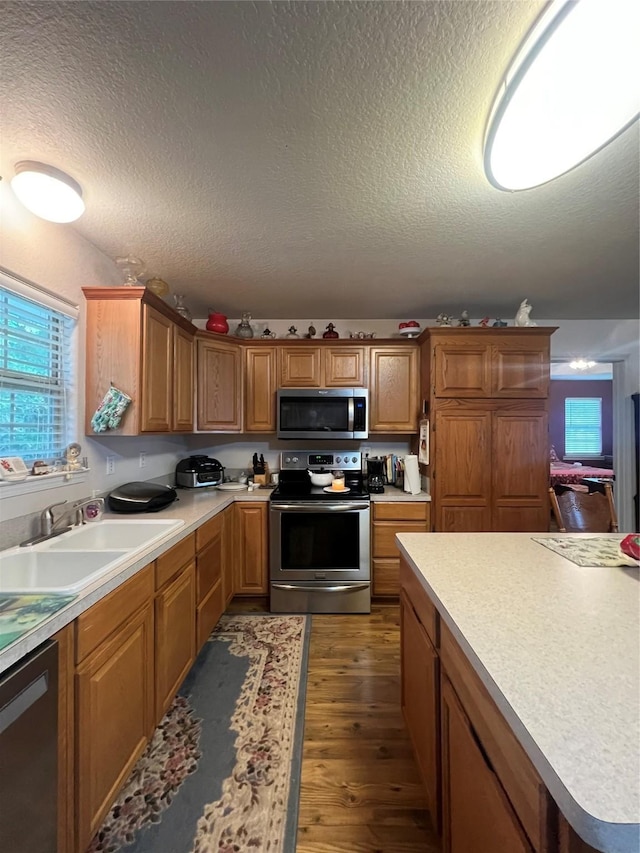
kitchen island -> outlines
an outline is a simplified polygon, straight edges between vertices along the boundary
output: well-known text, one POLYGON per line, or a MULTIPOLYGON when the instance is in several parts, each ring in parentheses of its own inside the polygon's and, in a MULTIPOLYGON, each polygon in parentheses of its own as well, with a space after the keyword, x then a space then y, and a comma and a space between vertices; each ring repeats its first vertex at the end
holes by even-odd
MULTIPOLYGON (((400 534, 397 538, 410 583, 417 582, 437 611, 441 642, 449 636, 457 646, 507 724, 563 816, 584 843, 607 853, 636 853, 640 848, 640 605, 639 568, 583 568, 535 541, 531 534, 430 534, 400 534)), ((443 673, 447 664, 441 649, 443 673)), ((567 844, 561 850, 580 849, 567 844)))

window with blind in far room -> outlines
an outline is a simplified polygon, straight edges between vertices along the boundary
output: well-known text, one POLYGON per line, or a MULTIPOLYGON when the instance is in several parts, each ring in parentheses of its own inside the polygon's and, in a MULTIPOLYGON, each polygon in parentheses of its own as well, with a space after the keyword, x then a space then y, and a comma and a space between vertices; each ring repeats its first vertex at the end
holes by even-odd
POLYGON ((72 376, 71 337, 75 322, 74 318, 52 307, 53 300, 48 296, 40 302, 35 287, 33 299, 22 294, 29 289, 21 284, 21 294, 0 285, 0 456, 19 456, 28 462, 37 459, 53 459, 61 456, 70 438, 68 426, 68 393, 72 376))
POLYGON ((602 398, 597 397, 583 398, 565 398, 565 456, 581 457, 600 456, 602 452, 602 398))

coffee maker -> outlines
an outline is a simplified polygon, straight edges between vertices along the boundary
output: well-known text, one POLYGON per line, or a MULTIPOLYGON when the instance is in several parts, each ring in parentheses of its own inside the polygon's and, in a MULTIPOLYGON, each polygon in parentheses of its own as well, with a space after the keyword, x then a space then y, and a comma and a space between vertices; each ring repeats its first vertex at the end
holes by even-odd
POLYGON ((380 494, 384 492, 384 472, 385 460, 380 457, 367 457, 367 467, 368 489, 371 494, 380 494))

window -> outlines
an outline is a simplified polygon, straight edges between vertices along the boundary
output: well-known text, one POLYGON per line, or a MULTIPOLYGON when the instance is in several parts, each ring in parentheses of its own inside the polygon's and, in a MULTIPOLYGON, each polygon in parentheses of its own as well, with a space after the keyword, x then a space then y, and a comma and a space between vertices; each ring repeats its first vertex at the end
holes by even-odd
POLYGON ((602 398, 565 398, 565 456, 600 456, 602 452, 602 398))
POLYGON ((74 309, 60 301, 49 295, 0 271, 0 456, 20 456, 26 461, 61 457, 70 437, 69 393, 72 376, 71 338, 76 318, 74 309))

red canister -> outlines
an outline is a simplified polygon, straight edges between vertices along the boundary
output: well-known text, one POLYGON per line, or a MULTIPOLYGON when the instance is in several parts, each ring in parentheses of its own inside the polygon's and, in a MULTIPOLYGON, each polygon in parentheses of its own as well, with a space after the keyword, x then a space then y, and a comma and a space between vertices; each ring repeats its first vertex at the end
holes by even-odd
POLYGON ((229 326, 227 321, 227 317, 221 313, 210 311, 206 327, 208 331, 216 332, 222 334, 227 334, 229 330, 229 326))

